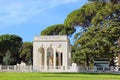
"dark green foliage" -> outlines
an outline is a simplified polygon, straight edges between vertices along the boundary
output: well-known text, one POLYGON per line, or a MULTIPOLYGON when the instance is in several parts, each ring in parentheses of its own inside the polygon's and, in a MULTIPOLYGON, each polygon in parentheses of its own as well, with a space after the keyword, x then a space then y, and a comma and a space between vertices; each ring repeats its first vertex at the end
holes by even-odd
POLYGON ((116 55, 119 49, 116 44, 115 44, 120 36, 120 5, 115 3, 115 4, 109 2, 103 3, 105 2, 92 2, 94 3, 89 3, 84 6, 81 8, 70 13, 65 21, 65 25, 72 27, 76 26, 83 26, 81 27, 86 28, 86 30, 81 32, 81 31, 76 34, 75 39, 74 51, 72 53, 72 57, 73 61, 79 64, 84 64, 86 63, 87 66, 92 62, 95 57, 104 58, 109 58, 109 59, 111 62, 116 55), (85 21, 88 20, 89 22, 88 26, 84 26, 83 24, 87 24, 83 22, 85 21), (88 10, 89 12, 89 13, 87 12, 88 10), (87 17, 88 15, 89 17, 89 18, 87 17), (86 62, 84 62, 85 60, 86 62), (89 9, 90 8, 92 9, 89 9), (82 12, 84 13, 81 13, 82 12))
POLYGON ((6 35, 1 35, 0 38, 0 63, 6 65, 14 65, 21 62, 22 61, 26 62, 25 63, 30 65, 31 63, 32 65, 32 53, 33 47, 32 43, 28 42, 24 42, 23 44, 22 39, 22 38, 16 35, 4 34, 6 35))
POLYGON ((75 29, 74 28, 66 27, 62 24, 55 24, 57 25, 53 25, 46 28, 46 29, 41 32, 41 35, 70 35, 75 32, 75 29))
POLYGON ((22 42, 22 38, 16 35, 12 35, 6 34, 5 35, 1 35, 0 38, 0 53, 1 51, 0 55, 4 56, 6 54, 4 54, 7 50, 11 50, 9 51, 14 55, 18 53, 16 52, 18 52, 20 47, 21 47, 22 42))
POLYGON ((10 51, 8 50, 6 53, 4 58, 3 59, 3 64, 6 65, 12 65, 14 62, 14 58, 12 56, 10 51))
POLYGON ((94 3, 90 3, 86 4, 81 8, 70 13, 67 17, 64 23, 66 25, 64 26, 73 27, 80 26, 84 28, 84 29, 92 25, 96 26, 100 26, 102 24, 109 24, 113 18, 117 18, 118 20, 120 13, 120 5, 118 4, 113 4, 109 2, 92 2, 94 3))
POLYGON ((120 0, 89 0, 87 1, 96 2, 110 2, 114 4, 117 3, 119 3, 120 0))
POLYGON ((33 47, 32 43, 28 42, 24 42, 21 47, 20 51, 20 55, 19 56, 22 62, 23 60, 26 64, 31 65, 32 63, 33 57, 32 59, 33 55, 33 47))
POLYGON ((103 8, 105 5, 105 3, 101 3, 101 4, 98 2, 94 3, 90 3, 86 4, 81 8, 70 13, 67 17, 64 23, 65 25, 66 26, 71 27, 80 26, 84 28, 84 29, 92 25, 91 20, 92 22, 92 20, 99 10, 103 8))
POLYGON ((0 38, 0 56, 2 57, 1 60, 5 55, 7 50, 8 52, 8 49, 11 53, 11 56, 14 57, 14 64, 18 63, 16 62, 19 61, 19 50, 22 44, 22 38, 16 35, 4 34, 6 35, 1 35, 0 38))
POLYGON ((95 57, 109 58, 111 60, 114 58, 117 53, 118 49, 119 49, 115 43, 116 41, 117 43, 117 41, 120 36, 120 27, 118 26, 114 27, 110 26, 108 27, 104 27, 100 28, 96 27, 90 27, 87 32, 86 32, 76 41, 75 45, 78 46, 75 48, 77 48, 75 52, 76 54, 74 55, 79 54, 79 56, 83 55, 82 57, 86 59, 91 60, 95 57), (89 56, 88 59, 85 55, 89 56))

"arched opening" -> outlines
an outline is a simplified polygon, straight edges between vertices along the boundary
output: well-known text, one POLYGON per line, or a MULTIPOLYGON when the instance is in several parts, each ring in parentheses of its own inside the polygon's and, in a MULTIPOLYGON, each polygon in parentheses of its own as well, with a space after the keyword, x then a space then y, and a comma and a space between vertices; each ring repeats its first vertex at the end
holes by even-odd
POLYGON ((63 64, 63 53, 57 52, 56 53, 56 66, 62 66, 63 64))
POLYGON ((56 66, 59 66, 59 54, 60 53, 56 52, 56 66))
POLYGON ((40 66, 44 66, 44 48, 42 47, 41 46, 38 50, 38 51, 40 54, 40 66))
POLYGON ((47 50, 47 63, 48 67, 51 66, 53 66, 53 51, 52 47, 49 47, 47 50))

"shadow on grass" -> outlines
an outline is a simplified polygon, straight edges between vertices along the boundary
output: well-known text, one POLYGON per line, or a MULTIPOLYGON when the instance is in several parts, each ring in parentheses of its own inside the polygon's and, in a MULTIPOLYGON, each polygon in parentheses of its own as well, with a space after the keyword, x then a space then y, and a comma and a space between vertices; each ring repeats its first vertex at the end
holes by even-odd
POLYGON ((92 78, 96 78, 96 76, 97 74, 99 78, 100 75, 102 79, 103 78, 107 78, 109 80, 110 78, 110 80, 114 79, 115 80, 119 80, 120 78, 119 76, 117 76, 119 74, 105 73, 77 73, 63 72, 57 72, 55 73, 51 72, 47 72, 39 73, 38 71, 38 74, 43 74, 41 75, 29 76, 27 77, 32 77, 43 78, 41 77, 48 78, 63 78, 76 79, 86 79, 90 78, 88 79, 92 78), (104 76, 101 76, 102 74, 104 76), (114 74, 115 76, 113 76, 114 74))
MULTIPOLYGON (((71 78, 69 77, 73 78, 76 77, 74 78, 78 77, 82 77, 80 76, 67 76, 63 75, 65 76, 57 75, 48 75, 44 76, 33 76, 36 77, 67 77, 71 78)), ((89 78, 87 76, 83 78, 89 78)), ((32 76, 27 76, 30 77, 34 77, 32 76)))
POLYGON ((79 74, 83 75, 81 74, 86 75, 120 75, 120 73, 112 72, 114 73, 108 73, 104 72, 106 73, 102 72, 43 72, 41 73, 40 71, 40 74, 64 74, 62 75, 67 74, 79 74))

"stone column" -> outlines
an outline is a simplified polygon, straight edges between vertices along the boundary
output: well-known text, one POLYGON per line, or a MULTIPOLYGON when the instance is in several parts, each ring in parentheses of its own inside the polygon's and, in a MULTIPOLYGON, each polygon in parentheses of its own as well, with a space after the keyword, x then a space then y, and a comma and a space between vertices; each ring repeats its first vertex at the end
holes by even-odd
POLYGON ((40 70, 42 66, 42 53, 40 51, 39 55, 40 53, 40 70))
POLYGON ((56 66, 56 50, 54 48, 53 52, 54 50, 53 55, 54 53, 54 59, 53 60, 54 64, 53 65, 55 70, 56 66))
POLYGON ((47 49, 45 47, 44 55, 45 53, 44 58, 44 69, 47 70, 47 49))

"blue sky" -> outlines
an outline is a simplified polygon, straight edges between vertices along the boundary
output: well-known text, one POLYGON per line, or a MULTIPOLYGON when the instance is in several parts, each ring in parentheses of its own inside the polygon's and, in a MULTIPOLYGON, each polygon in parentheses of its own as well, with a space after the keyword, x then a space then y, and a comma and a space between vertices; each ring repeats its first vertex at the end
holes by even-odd
POLYGON ((61 24, 65 22, 64 21, 69 13, 79 8, 85 4, 86 2, 87 4, 87 0, 0 0, 0 35, 5 34, 15 34, 23 38, 23 41, 28 41, 32 42, 33 39, 36 34, 39 35, 42 30, 51 25, 57 24, 61 24))

